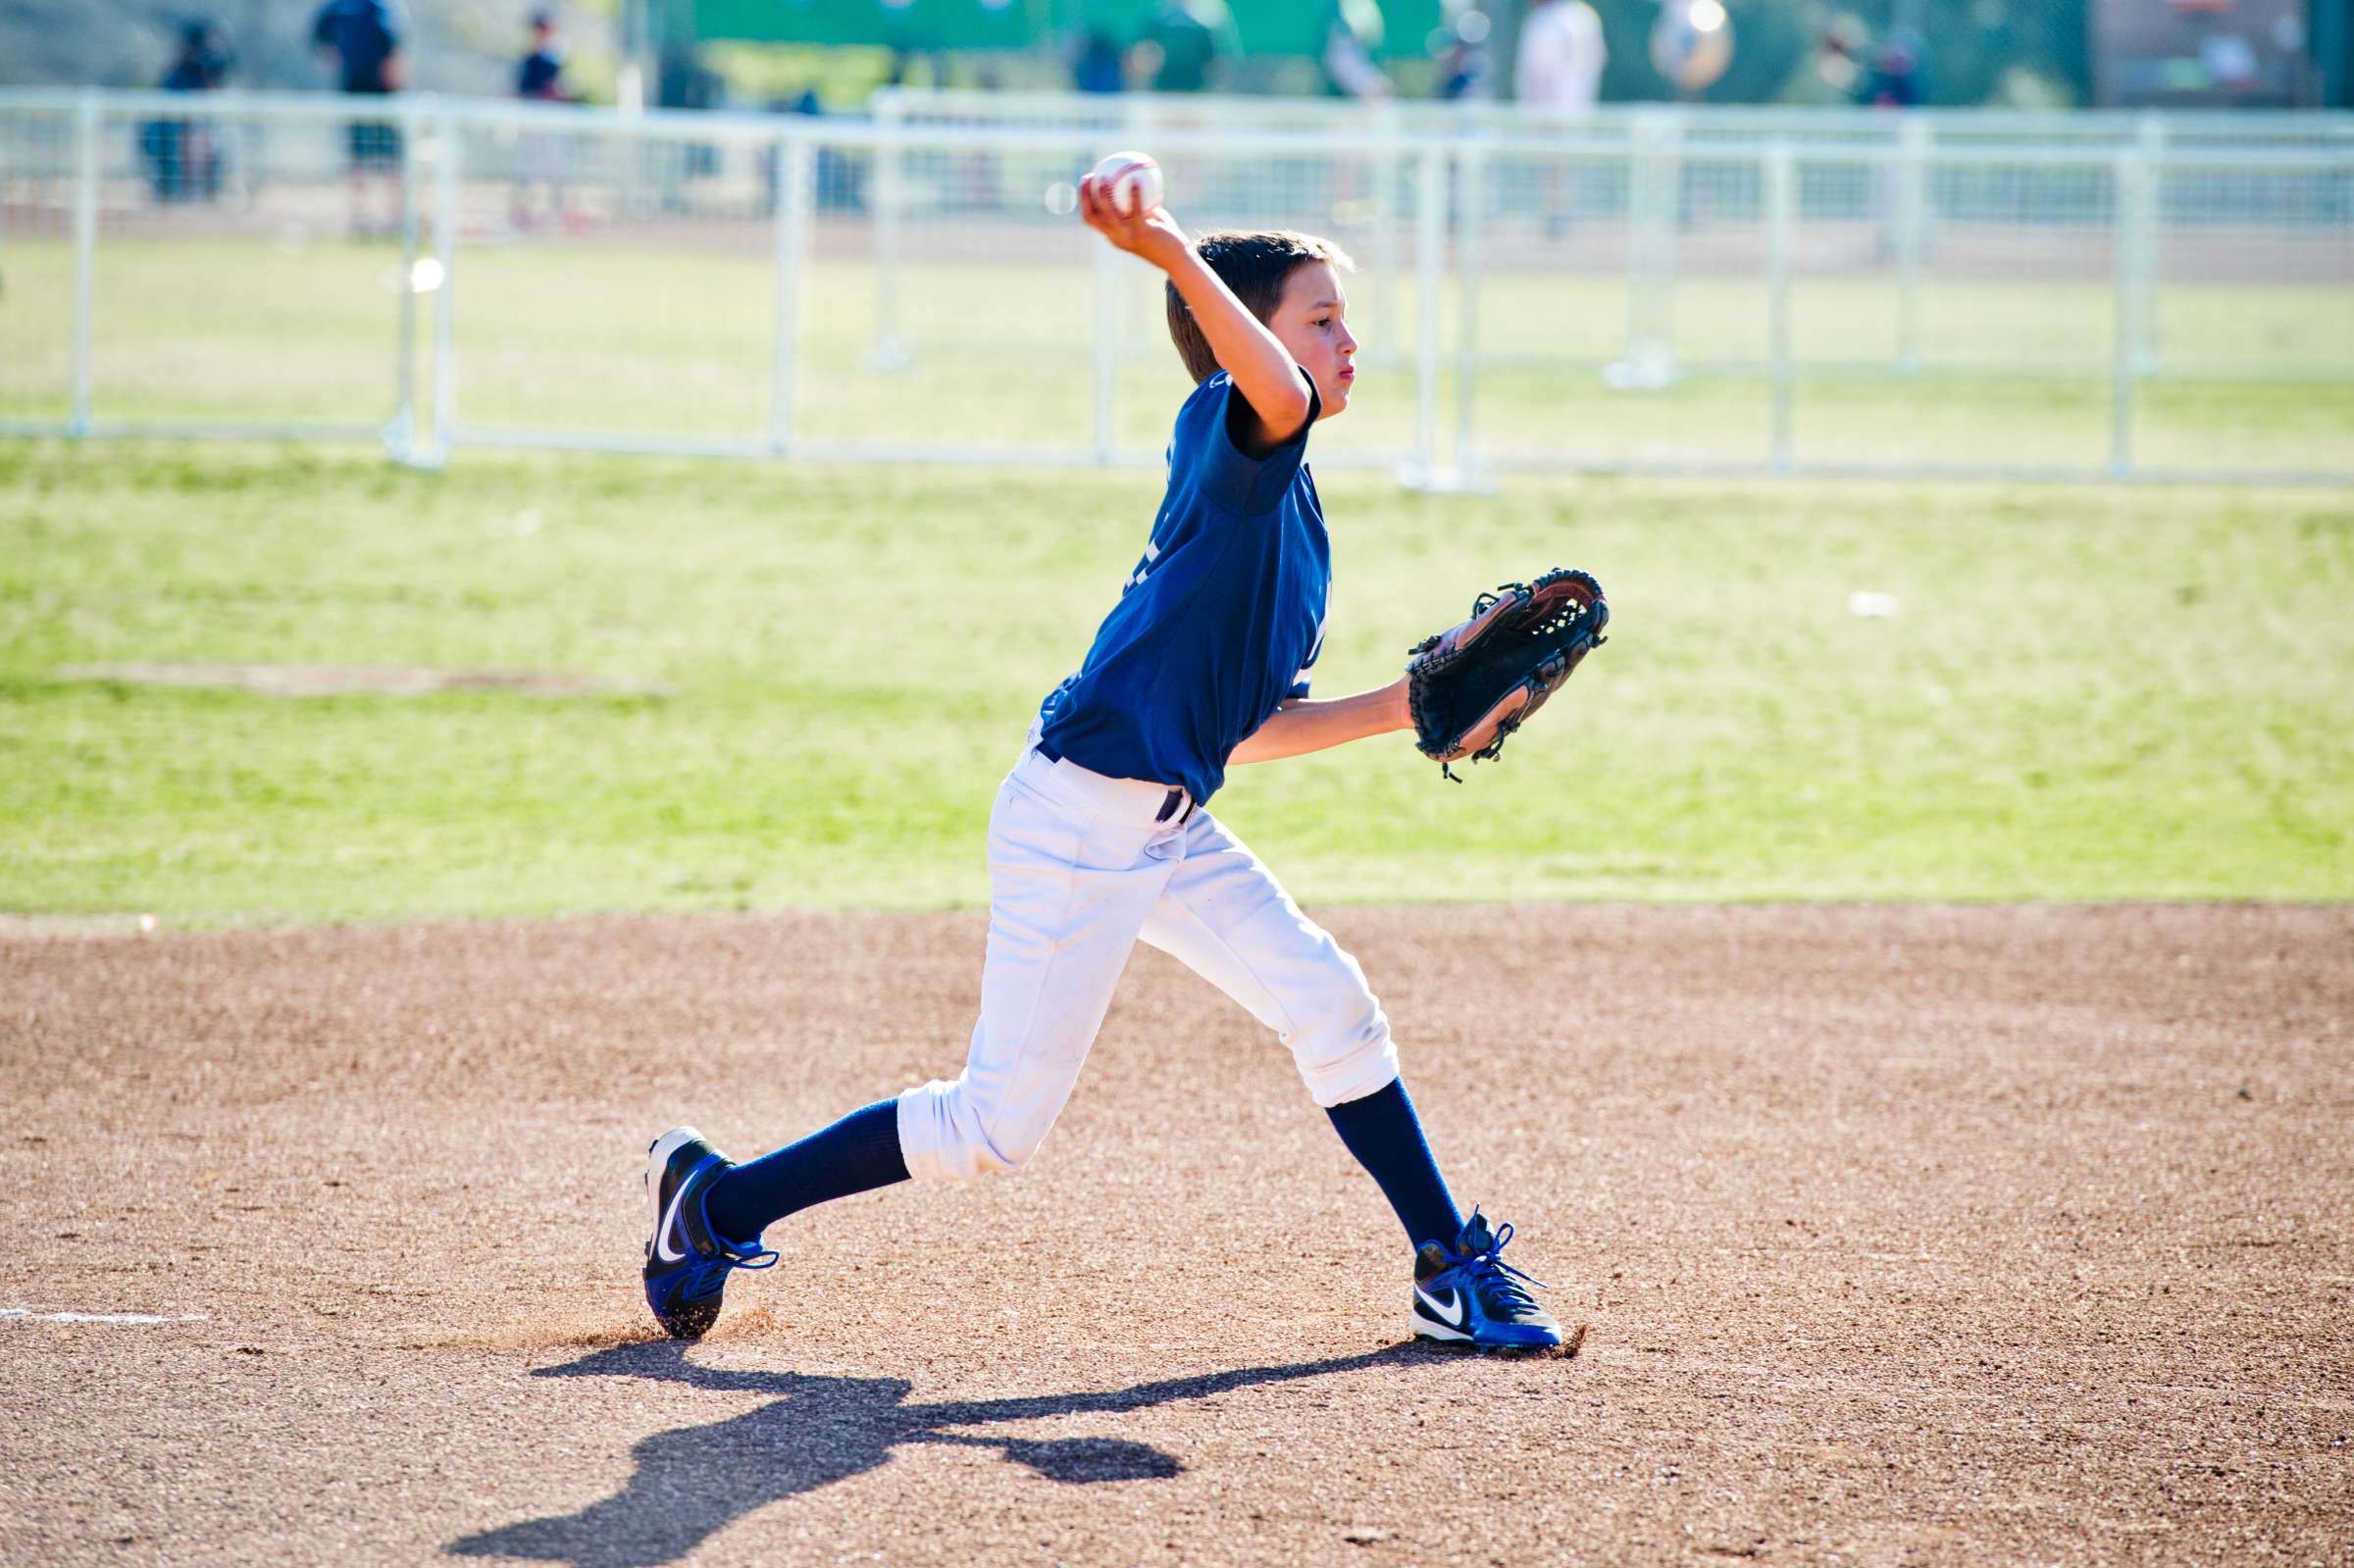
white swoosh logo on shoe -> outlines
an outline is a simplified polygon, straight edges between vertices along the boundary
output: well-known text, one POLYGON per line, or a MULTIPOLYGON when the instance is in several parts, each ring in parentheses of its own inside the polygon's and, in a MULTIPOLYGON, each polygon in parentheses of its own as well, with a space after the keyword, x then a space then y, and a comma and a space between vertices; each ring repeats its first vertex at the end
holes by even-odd
POLYGON ((1415 1289, 1416 1295, 1430 1313, 1448 1327, 1461 1328, 1465 1320, 1467 1308, 1460 1291, 1451 1291, 1451 1304, 1443 1307, 1436 1299, 1417 1285, 1415 1289))
POLYGON ((674 1252, 667 1243, 677 1213, 679 1203, 689 1183, 682 1181, 659 1224, 655 1237, 655 1250, 658 1261, 669 1263, 684 1261, 688 1255, 684 1252, 674 1252))

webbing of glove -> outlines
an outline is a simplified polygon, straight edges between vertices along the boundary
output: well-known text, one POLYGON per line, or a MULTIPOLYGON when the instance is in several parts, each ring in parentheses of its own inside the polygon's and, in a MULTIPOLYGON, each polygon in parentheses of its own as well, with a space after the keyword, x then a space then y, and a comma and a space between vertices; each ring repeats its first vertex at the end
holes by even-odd
POLYGON ((1607 641, 1608 604, 1598 581, 1583 571, 1556 569, 1527 583, 1506 583, 1476 597, 1468 619, 1412 646, 1407 666, 1409 706, 1419 750, 1441 764, 1443 778, 1460 783, 1450 764, 1466 756, 1475 761, 1498 759, 1504 744, 1537 710, 1592 649, 1607 641))

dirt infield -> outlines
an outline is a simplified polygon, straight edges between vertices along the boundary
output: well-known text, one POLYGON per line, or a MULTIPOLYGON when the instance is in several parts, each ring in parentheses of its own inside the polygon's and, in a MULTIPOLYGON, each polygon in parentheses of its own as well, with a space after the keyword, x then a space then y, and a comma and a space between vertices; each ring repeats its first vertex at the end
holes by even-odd
POLYGON ((970 1189, 874 1192, 778 1227, 785 1265, 736 1283, 721 1332, 691 1351, 647 1341, 636 1296, 640 1159, 652 1133, 686 1119, 746 1153, 957 1063, 978 991, 976 916, 689 918, 0 940, 2 1310, 168 1317, 168 1323, 0 1317, 0 1556, 11 1562, 433 1561, 895 1563, 2354 1562, 2354 910, 2339 908, 1562 908, 1333 912, 1386 1000, 1436 1143, 1460 1194, 1522 1228, 1511 1252, 1591 1334, 1575 1360, 1471 1360, 1405 1345, 1405 1251, 1386 1210, 1254 1023, 1164 958, 1140 954, 1065 1118, 1029 1170, 970 1189))

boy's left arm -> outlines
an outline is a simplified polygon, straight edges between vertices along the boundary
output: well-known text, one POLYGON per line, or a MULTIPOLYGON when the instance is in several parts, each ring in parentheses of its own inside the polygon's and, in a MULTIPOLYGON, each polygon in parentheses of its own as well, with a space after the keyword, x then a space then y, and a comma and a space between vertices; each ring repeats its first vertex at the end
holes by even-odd
POLYGON ((1292 699, 1280 706, 1259 728, 1236 746, 1228 758, 1229 766, 1266 761, 1315 752, 1355 740, 1413 728, 1407 696, 1407 680, 1403 678, 1387 686, 1337 699, 1292 699))

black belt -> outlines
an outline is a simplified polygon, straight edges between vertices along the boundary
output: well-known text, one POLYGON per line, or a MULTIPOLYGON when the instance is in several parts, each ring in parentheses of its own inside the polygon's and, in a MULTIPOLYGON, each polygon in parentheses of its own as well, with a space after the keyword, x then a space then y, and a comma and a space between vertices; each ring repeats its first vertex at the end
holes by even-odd
MULTIPOLYGON (((1190 819, 1193 803, 1182 788, 1169 787, 1163 802, 1155 818, 1156 822, 1168 822, 1174 814, 1180 824, 1190 819), (1184 803, 1183 815, 1177 815, 1180 802, 1184 803)), ((1033 748, 1051 763, 1059 763, 1065 760, 1062 754, 1041 740, 1033 748)))

